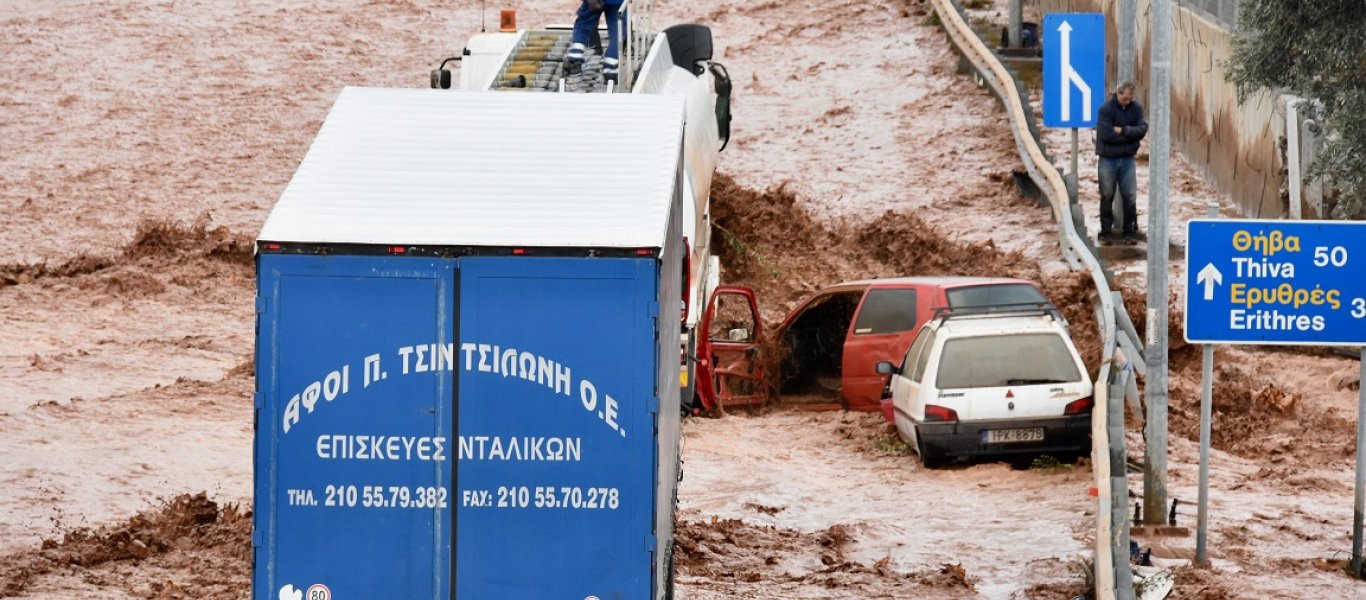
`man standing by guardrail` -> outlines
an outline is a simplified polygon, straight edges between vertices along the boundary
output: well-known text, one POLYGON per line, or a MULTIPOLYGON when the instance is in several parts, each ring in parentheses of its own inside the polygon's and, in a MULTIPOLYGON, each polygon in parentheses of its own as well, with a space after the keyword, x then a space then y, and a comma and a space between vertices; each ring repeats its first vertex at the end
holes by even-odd
POLYGON ((1134 100, 1134 83, 1126 81, 1119 85, 1115 94, 1099 110, 1096 128, 1096 149, 1098 156, 1098 176, 1100 192, 1100 230, 1098 241, 1105 245, 1115 240, 1113 202, 1117 187, 1122 200, 1123 242, 1131 244, 1147 240, 1146 235, 1138 229, 1136 210, 1136 178, 1135 155, 1147 131, 1147 124, 1141 104, 1134 100))

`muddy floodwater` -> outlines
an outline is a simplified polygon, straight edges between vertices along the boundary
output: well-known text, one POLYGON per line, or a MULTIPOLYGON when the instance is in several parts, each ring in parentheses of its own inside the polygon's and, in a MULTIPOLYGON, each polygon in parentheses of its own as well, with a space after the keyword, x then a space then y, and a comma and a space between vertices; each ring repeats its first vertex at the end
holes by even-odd
MULTIPOLYGON (((343 85, 427 88, 429 71, 496 19, 497 5, 464 0, 218 2, 210 0, 136 2, 7 0, 0 10, 0 262, 0 550, 0 598, 246 598, 250 596, 255 297, 252 243, 343 85)), ((1067 316, 1079 349, 1093 372, 1102 359, 1088 276, 1067 270, 1049 209, 1020 195, 1012 172, 1021 168, 1006 119, 994 97, 957 72, 958 60, 922 0, 740 2, 655 0, 655 24, 706 23, 734 80, 734 130, 712 190, 715 249, 724 262, 723 282, 754 287, 770 329, 813 290, 847 279, 916 275, 1008 275, 1036 281, 1067 316)), ((926 471, 878 414, 804 410, 810 400, 685 420, 676 555, 678 598, 1068 598, 1083 590, 1096 527, 1090 462, 1015 465, 985 459, 926 471)), ((1178 577, 1174 598, 1366 598, 1366 589, 1340 571, 1350 547, 1357 362, 1322 350, 1220 347, 1216 355, 1210 544, 1212 569, 1190 569, 1194 534, 1135 538, 1178 577)), ((1180 526, 1194 529, 1200 350, 1181 342, 1179 296, 1172 295, 1169 485, 1180 526)), ((1183 156, 1172 155, 1172 232, 1213 203, 1238 216, 1183 156)), ((1110 263, 1132 321, 1144 331, 1144 262, 1110 263)), ((532 0, 510 4, 523 27, 570 21, 575 2, 532 0)), ((1095 223, 1094 158, 1083 151, 1080 182, 1084 212, 1095 223)), ((1126 446, 1131 459, 1142 459, 1141 407, 1133 407, 1126 446)), ((1005 1, 971 3, 974 20, 1002 22, 1005 1)), ((1043 133, 1053 155, 1063 157, 1071 138, 1061 130, 1043 133)), ((1139 168, 1140 219, 1146 219, 1147 169, 1139 168)), ((595 157, 589 144, 581 155, 564 157, 591 170, 595 157)), ((1183 276, 1174 237, 1172 280, 1183 276)), ((1129 489, 1141 496, 1142 475, 1133 471, 1129 489)))

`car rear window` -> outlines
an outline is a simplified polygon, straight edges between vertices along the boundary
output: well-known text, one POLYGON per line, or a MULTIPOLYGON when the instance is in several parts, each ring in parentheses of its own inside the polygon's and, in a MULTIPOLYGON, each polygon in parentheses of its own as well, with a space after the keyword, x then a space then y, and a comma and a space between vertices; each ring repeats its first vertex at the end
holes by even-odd
POLYGON ((1033 285, 1022 283, 1015 284, 988 285, 954 288, 946 290, 946 296, 949 306, 954 307, 987 306, 991 305, 1048 302, 1047 298, 1033 285))
POLYGON ((1075 382, 1081 379, 1074 356, 1060 335, 1052 333, 997 335, 951 339, 945 343, 941 356, 936 382, 938 389, 950 389, 1075 382))
POLYGON ((882 334, 912 330, 919 324, 916 319, 916 289, 874 289, 869 291, 854 325, 854 335, 882 334))

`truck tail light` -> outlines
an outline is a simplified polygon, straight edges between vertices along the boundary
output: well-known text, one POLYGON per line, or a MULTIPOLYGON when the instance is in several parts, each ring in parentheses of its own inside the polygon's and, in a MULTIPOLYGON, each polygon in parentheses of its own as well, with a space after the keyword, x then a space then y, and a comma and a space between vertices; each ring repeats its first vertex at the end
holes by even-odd
POLYGON ((519 256, 528 254, 527 249, 523 248, 513 248, 511 252, 513 255, 517 255, 519 256))
POLYGON ((691 297, 690 290, 691 274, 690 270, 691 266, 691 261, 690 257, 691 251, 688 237, 684 235, 682 246, 682 287, 681 322, 686 323, 688 317, 691 297))
POLYGON ((926 404, 925 409, 925 421, 958 421, 958 416, 955 410, 946 407, 926 404))
POLYGON ((406 253, 406 247, 402 246, 392 246, 387 249, 390 254, 402 254, 406 253))
POLYGON ((264 243, 261 247, 265 250, 272 251, 276 251, 281 249, 281 245, 278 243, 264 243))
POLYGON ((1071 402, 1066 405, 1064 411, 1064 415, 1076 415, 1089 414, 1094 406, 1094 402, 1093 397, 1088 396, 1071 402))

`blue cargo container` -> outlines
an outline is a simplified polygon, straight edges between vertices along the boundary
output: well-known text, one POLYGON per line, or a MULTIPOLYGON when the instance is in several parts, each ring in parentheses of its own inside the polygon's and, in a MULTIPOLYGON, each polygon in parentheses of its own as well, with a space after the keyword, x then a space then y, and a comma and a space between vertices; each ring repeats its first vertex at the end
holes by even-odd
POLYGON ((672 533, 678 474, 678 344, 682 277, 680 161, 683 109, 679 99, 620 95, 586 98, 347 88, 339 99, 258 240, 258 317, 254 599, 502 598, 633 599, 671 596, 672 533), (564 168, 563 161, 581 150, 586 135, 600 148, 591 178, 564 168))

